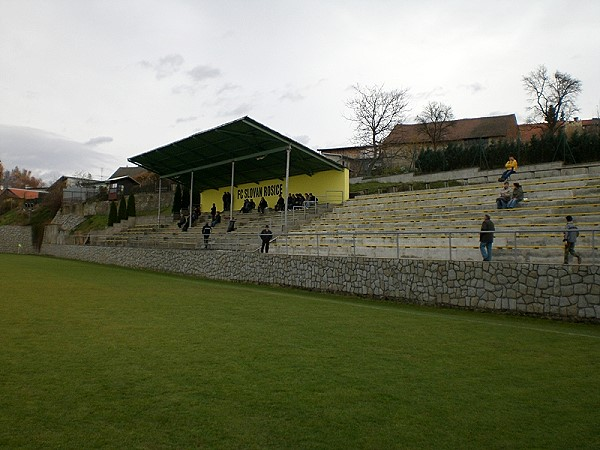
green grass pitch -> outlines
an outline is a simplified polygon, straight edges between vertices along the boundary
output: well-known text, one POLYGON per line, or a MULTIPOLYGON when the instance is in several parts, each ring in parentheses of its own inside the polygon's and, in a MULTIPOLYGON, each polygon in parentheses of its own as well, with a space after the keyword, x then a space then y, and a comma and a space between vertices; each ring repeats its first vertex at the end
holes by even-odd
POLYGON ((227 283, 35 256, 0 254, 0 448, 234 448, 238 449, 539 448, 600 448, 600 327, 592 324, 575 324, 528 318, 410 306, 280 288, 227 283))

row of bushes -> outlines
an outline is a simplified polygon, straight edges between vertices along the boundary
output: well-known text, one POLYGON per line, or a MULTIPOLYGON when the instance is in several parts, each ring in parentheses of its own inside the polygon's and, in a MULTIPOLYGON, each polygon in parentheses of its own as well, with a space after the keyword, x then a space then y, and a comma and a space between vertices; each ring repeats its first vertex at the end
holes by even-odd
POLYGON ((126 220, 130 217, 135 217, 136 213, 135 198, 133 194, 131 194, 126 202, 124 195, 120 200, 118 209, 115 201, 111 201, 108 218, 108 226, 112 226, 116 223, 126 220))
POLYGON ((564 135, 554 136, 534 137, 530 142, 510 141, 502 141, 489 144, 482 141, 473 143, 469 145, 451 143, 443 150, 424 149, 420 152, 416 162, 416 170, 422 173, 429 173, 453 170, 471 167, 478 167, 485 170, 502 167, 510 155, 514 155, 519 164, 528 164, 561 161, 568 163, 581 163, 600 160, 600 134, 575 132, 568 138, 564 135))

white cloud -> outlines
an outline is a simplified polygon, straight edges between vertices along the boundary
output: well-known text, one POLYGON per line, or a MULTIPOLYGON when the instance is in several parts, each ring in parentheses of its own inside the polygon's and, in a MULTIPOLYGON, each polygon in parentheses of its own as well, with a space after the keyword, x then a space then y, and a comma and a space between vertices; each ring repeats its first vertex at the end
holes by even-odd
POLYGON ((228 117, 239 118, 248 115, 252 109, 252 106, 248 104, 241 104, 236 107, 226 110, 221 110, 218 116, 224 117, 228 117))
POLYGON ((34 176, 42 178, 47 185, 63 175, 71 175, 76 173, 89 172, 95 177, 99 178, 113 172, 118 166, 118 161, 112 156, 90 149, 89 143, 80 143, 56 134, 35 128, 5 125, 0 125, 0 159, 6 169, 10 170, 16 166, 31 171, 34 176))
POLYGON ((84 145, 91 146, 96 146, 101 144, 113 142, 113 138, 111 137, 105 136, 101 136, 99 137, 91 138, 90 140, 84 143, 84 145))
POLYGON ((148 68, 154 71, 157 79, 162 79, 170 76, 178 72, 184 63, 184 57, 178 54, 171 54, 160 58, 157 62, 141 61, 139 64, 143 67, 148 68))
POLYGON ((230 0, 223 2, 176 0, 169 2, 157 0, 115 2, 68 0, 3 1, 0 17, 0 55, 10 55, 2 60, 2 80, 0 84, 0 123, 51 131, 81 149, 65 159, 48 147, 48 157, 37 151, 34 161, 0 147, 3 157, 20 157, 20 166, 65 163, 64 172, 86 170, 87 163, 72 169, 70 164, 86 152, 101 149, 120 161, 247 114, 284 134, 309 137, 315 148, 340 147, 352 143, 353 127, 344 117, 352 85, 384 85, 386 89, 411 89, 411 114, 416 114, 429 100, 450 104, 457 118, 484 116, 491 111, 510 112, 526 118, 527 99, 520 78, 540 64, 569 73, 583 82, 583 92, 578 101, 581 118, 596 116, 600 97, 600 66, 592 56, 600 53, 600 42, 596 37, 600 2, 578 2, 576 8, 563 0, 486 2, 486 8, 476 8, 466 0, 405 2, 347 0, 288 2, 269 0, 246 1, 230 0))
POLYGON ((221 73, 219 69, 208 66, 202 65, 198 65, 192 69, 187 72, 194 81, 197 82, 202 81, 213 78, 217 78, 221 76, 221 73))
POLYGON ((195 121, 197 118, 197 116, 190 116, 186 117, 178 118, 176 120, 176 123, 182 123, 195 121))

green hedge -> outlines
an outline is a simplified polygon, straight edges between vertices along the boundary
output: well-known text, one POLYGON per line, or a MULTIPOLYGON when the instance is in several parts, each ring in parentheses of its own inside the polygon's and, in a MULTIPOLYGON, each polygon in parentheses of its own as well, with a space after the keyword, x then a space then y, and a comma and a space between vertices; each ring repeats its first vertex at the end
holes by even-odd
POLYGON ((422 173, 429 173, 453 170, 471 167, 478 167, 483 170, 502 167, 510 155, 514 155, 520 164, 530 164, 557 161, 563 161, 567 163, 582 163, 600 160, 600 134, 575 132, 568 139, 564 136, 545 136, 541 138, 534 137, 530 142, 525 143, 518 141, 502 141, 488 144, 482 140, 466 144, 456 144, 452 143, 442 150, 435 150, 427 148, 420 151, 416 164, 417 170, 422 173))

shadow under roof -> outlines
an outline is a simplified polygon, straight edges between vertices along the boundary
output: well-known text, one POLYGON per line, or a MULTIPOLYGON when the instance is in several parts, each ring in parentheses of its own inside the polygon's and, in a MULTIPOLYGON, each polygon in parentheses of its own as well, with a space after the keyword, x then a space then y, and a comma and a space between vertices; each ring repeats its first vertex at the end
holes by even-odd
POLYGON ((216 189, 231 185, 232 162, 235 162, 234 184, 255 183, 269 179, 285 179, 287 150, 291 148, 289 174, 293 176, 305 174, 309 175, 328 170, 344 170, 342 166, 297 142, 263 125, 248 117, 245 117, 209 130, 198 133, 184 139, 127 159, 133 163, 157 174, 161 177, 171 179, 190 188, 192 172, 194 190, 216 189))

